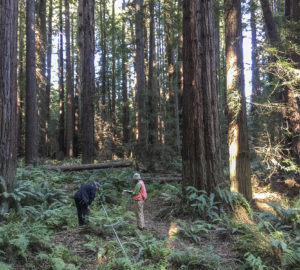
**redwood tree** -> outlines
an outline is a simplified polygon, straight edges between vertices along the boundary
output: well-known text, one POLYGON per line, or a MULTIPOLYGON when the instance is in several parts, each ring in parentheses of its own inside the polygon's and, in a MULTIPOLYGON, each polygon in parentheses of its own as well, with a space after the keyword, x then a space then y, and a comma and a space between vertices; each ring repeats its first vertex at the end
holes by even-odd
MULTIPOLYGON (((0 182, 4 180, 8 191, 11 192, 13 188, 15 178, 17 162, 16 156, 17 144, 17 64, 17 28, 18 8, 17 1, 13 0, 0 0, 0 46, 1 50, 0 57, 0 182)), ((3 196, 0 196, 1 209, 1 213, 5 213, 8 208, 8 204, 3 201, 3 196)), ((6 190, 2 189, 3 185, 0 185, 0 193, 6 190)))
POLYGON ((241 6, 241 2, 237 0, 225 0, 225 26, 226 60, 227 99, 228 115, 228 133, 229 159, 231 190, 242 193, 249 201, 252 197, 251 178, 249 153, 247 119, 246 114, 245 89, 244 84, 243 61, 242 36, 241 6))
POLYGON ((94 0, 79 0, 78 9, 78 17, 80 58, 80 75, 81 107, 81 133, 82 155, 82 163, 92 163, 94 159, 94 105, 95 83, 94 53, 95 40, 94 35, 95 28, 94 19, 94 0))
POLYGON ((183 140, 182 149, 183 171, 183 181, 184 187, 193 186, 199 189, 203 189, 209 192, 213 192, 215 187, 222 179, 220 163, 220 136, 219 132, 218 99, 215 66, 216 62, 214 30, 213 5, 213 0, 206 0, 200 1, 192 0, 183 2, 183 74, 184 78, 183 85, 183 140))

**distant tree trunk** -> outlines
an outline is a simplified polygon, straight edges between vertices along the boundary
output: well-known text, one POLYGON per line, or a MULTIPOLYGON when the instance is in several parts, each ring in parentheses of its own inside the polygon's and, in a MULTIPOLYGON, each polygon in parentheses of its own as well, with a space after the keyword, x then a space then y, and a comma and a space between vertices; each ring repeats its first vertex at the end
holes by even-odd
POLYGON ((256 34, 257 30, 256 23, 257 25, 257 14, 256 16, 257 11, 257 7, 256 0, 251 0, 250 3, 250 12, 251 16, 250 20, 251 28, 251 35, 252 49, 251 53, 252 65, 252 96, 254 97, 260 95, 261 91, 261 87, 259 75, 258 57, 257 36, 256 34))
POLYGON ((39 156, 45 158, 47 154, 46 137, 46 115, 47 111, 45 110, 46 102, 46 44, 47 40, 46 21, 46 0, 39 0, 38 4, 37 33, 36 46, 38 60, 37 58, 37 75, 38 73, 37 80, 38 105, 38 109, 39 137, 39 156))
POLYGON ((299 20, 300 12, 299 0, 285 0, 285 15, 288 19, 291 18, 295 20, 299 20))
POLYGON ((137 99, 138 117, 138 141, 136 150, 136 153, 139 158, 143 158, 145 153, 145 149, 147 149, 146 131, 145 106, 145 66, 144 59, 145 61, 144 52, 144 23, 143 0, 136 0, 136 23, 135 27, 136 31, 136 80, 137 99))
MULTIPOLYGON (((12 193, 14 187, 17 163, 17 146, 16 148, 17 142, 17 41, 18 9, 18 2, 14 0, 0 0, 0 46, 1 50, 0 57, 0 134, 0 177, 5 181, 7 191, 12 193)), ((8 211, 9 205, 4 196, 0 196, 0 212, 2 216, 8 211)), ((1 185, 0 190, 1 195, 5 190, 1 185)))
POLYGON ((149 0, 150 18, 150 22, 149 45, 149 73, 148 92, 149 90, 148 101, 149 129, 148 133, 149 147, 149 153, 153 159, 155 157, 157 149, 158 131, 158 104, 159 92, 157 79, 156 60, 155 32, 154 8, 154 0, 149 0))
POLYGON ((59 3, 59 133, 58 137, 59 147, 59 158, 62 158, 65 152, 65 129, 64 125, 65 121, 64 102, 64 67, 63 46, 63 19, 62 0, 60 0, 59 3))
MULTIPOLYGON (((122 106, 123 118, 122 122, 123 130, 123 143, 126 144, 129 142, 129 110, 128 97, 127 82, 128 70, 127 63, 128 59, 127 55, 126 34, 126 28, 125 30, 126 25, 125 16, 122 20, 122 106)), ((123 0, 122 7, 122 11, 125 12, 125 0, 123 0)))
POLYGON ((231 190, 242 193, 249 201, 252 197, 251 176, 248 140, 248 133, 246 112, 245 95, 244 83, 243 62, 241 12, 241 2, 237 0, 225 0, 225 21, 226 55, 226 63, 227 95, 228 117, 229 126, 228 131, 229 159, 230 172, 231 190))
POLYGON ((38 126, 37 111, 36 88, 36 69, 35 46, 35 11, 34 0, 28 0, 26 3, 26 114, 25 155, 25 160, 26 164, 31 164, 35 165, 38 160, 38 126))
POLYGON ((183 73, 184 77, 183 100, 183 140, 182 151, 183 173, 183 187, 191 186, 205 190, 209 193, 214 191, 216 185, 223 180, 221 169, 219 137, 220 137, 218 126, 219 126, 216 77, 215 66, 216 63, 214 29, 213 6, 213 0, 206 0, 200 1, 192 0, 183 2, 183 73))
POLYGON ((115 34, 116 30, 115 23, 115 0, 112 0, 112 98, 111 109, 112 129, 113 141, 116 134, 116 58, 115 39, 116 39, 115 34))
POLYGON ((107 79, 106 75, 107 71, 107 57, 106 32, 105 21, 106 23, 106 1, 101 1, 102 5, 102 7, 100 10, 100 14, 102 14, 101 19, 101 60, 102 64, 101 75, 101 80, 102 84, 101 89, 101 115, 103 120, 106 121, 107 117, 106 108, 106 99, 107 79))
POLYGON ((175 105, 175 79, 176 81, 175 64, 174 36, 173 30, 174 26, 173 13, 174 13, 173 0, 168 0, 164 2, 165 6, 165 33, 166 53, 168 69, 168 74, 166 98, 167 98, 166 119, 165 124, 166 122, 166 143, 174 148, 178 149, 178 145, 176 148, 176 121, 175 114, 176 110, 175 105))
POLYGON ((79 0, 78 10, 79 30, 80 65, 81 105, 81 133, 82 155, 82 163, 93 163, 94 157, 94 105, 95 83, 94 53, 95 42, 94 41, 94 0, 79 0))
POLYGON ((24 116, 24 107, 25 101, 24 103, 25 85, 25 72, 24 63, 25 55, 24 50, 25 46, 24 39, 25 35, 24 34, 25 30, 24 25, 25 25, 23 20, 25 19, 25 4, 22 0, 19 3, 19 26, 18 24, 19 30, 19 46, 18 50, 19 54, 18 65, 19 65, 18 70, 18 92, 17 105, 18 109, 17 111, 18 119, 17 123, 18 123, 17 133, 18 139, 17 138, 18 143, 17 152, 19 156, 23 156, 24 154, 24 127, 25 129, 24 119, 23 114, 24 116))
POLYGON ((70 36, 70 17, 69 0, 65 0, 65 25, 66 47, 66 90, 67 94, 66 99, 66 154, 68 158, 74 157, 73 156, 73 149, 74 119, 73 115, 74 93, 72 77, 71 55, 70 36))
POLYGON ((48 28, 47 49, 47 81, 46 85, 45 102, 45 108, 44 108, 46 116, 46 138, 47 150, 47 154, 49 154, 49 130, 50 110, 50 100, 51 80, 51 71, 52 57, 51 59, 52 53, 52 26, 53 6, 53 1, 51 0, 49 1, 48 22, 48 28))
POLYGON ((272 43, 276 43, 279 42, 279 35, 276 26, 273 16, 270 6, 269 0, 260 0, 261 5, 263 12, 263 16, 266 27, 267 36, 272 43))

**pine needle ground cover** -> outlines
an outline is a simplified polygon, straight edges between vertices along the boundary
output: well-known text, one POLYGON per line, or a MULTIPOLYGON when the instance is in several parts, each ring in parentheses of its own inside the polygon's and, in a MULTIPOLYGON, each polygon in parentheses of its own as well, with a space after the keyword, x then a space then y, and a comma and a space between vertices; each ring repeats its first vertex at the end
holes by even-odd
MULTIPOLYGON (((149 197, 145 203, 145 212, 146 231, 137 230, 135 221, 134 206, 130 196, 121 193, 123 189, 131 189, 133 185, 131 178, 134 172, 132 168, 122 169, 111 169, 65 173, 49 171, 42 168, 20 167, 17 174, 18 181, 14 193, 3 194, 11 199, 14 207, 1 222, 0 233, 0 269, 137 269, 291 269, 296 269, 300 264, 300 240, 299 236, 300 224, 299 198, 293 199, 293 205, 286 200, 266 204, 269 208, 261 211, 255 203, 250 205, 240 194, 221 189, 212 194, 189 187, 186 197, 183 197, 180 183, 169 184, 156 182, 146 183, 149 197), (84 183, 98 180, 102 184, 101 189, 92 205, 87 225, 79 227, 77 223, 77 216, 73 196, 78 187, 84 183), (112 230, 112 223, 122 244, 123 250, 118 242, 112 230), (108 218, 105 214, 104 209, 108 212, 108 218)), ((144 173, 144 177, 154 177, 144 173)))

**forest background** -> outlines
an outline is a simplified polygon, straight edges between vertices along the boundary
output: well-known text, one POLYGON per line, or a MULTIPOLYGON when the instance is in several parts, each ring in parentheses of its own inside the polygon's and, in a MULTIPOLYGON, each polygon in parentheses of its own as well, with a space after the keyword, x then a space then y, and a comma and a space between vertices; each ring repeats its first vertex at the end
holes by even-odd
POLYGON ((28 0, 10 1, 0 0, 0 46, 2 51, 0 55, 0 193, 1 226, 0 233, 0 257, 4 267, 31 269, 38 267, 53 269, 78 269, 87 265, 92 269, 140 269, 141 265, 154 269, 214 269, 220 267, 254 269, 296 269, 300 261, 299 165, 300 149, 299 81, 300 77, 299 29, 300 9, 299 0, 227 0, 223 1, 139 0, 132 1, 98 0, 28 0), (150 191, 149 203, 146 212, 149 230, 140 234, 134 229, 131 204, 128 198, 119 196, 123 188, 129 188, 131 175, 135 171, 141 172, 150 191), (72 194, 83 183, 96 180, 104 182, 100 200, 94 207, 90 222, 84 229, 77 229, 72 210, 72 194), (121 251, 108 228, 116 219, 122 236, 129 244, 121 251), (104 217, 103 203, 110 207, 113 217, 104 217), (37 236, 42 232, 47 236, 44 240, 37 236), (225 254, 220 247, 229 251, 225 254), (68 237, 59 239, 65 233, 68 237))

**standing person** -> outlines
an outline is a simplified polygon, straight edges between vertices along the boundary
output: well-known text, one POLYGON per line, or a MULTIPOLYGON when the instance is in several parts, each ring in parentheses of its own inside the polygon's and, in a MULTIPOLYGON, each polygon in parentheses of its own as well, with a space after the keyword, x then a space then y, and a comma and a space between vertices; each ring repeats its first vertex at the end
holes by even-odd
POLYGON ((82 185, 76 193, 75 192, 74 198, 77 210, 78 218, 78 222, 80 226, 85 224, 84 220, 85 216, 89 214, 90 210, 90 206, 93 201, 94 200, 96 191, 100 188, 100 183, 98 182, 94 182, 94 183, 82 185))
POLYGON ((147 197, 147 193, 146 188, 144 183, 141 179, 141 177, 139 173, 135 173, 133 176, 133 180, 137 182, 136 183, 132 196, 132 198, 135 202, 135 212, 137 221, 137 225, 140 230, 144 230, 145 226, 144 217, 143 207, 144 205, 144 201, 147 197))

